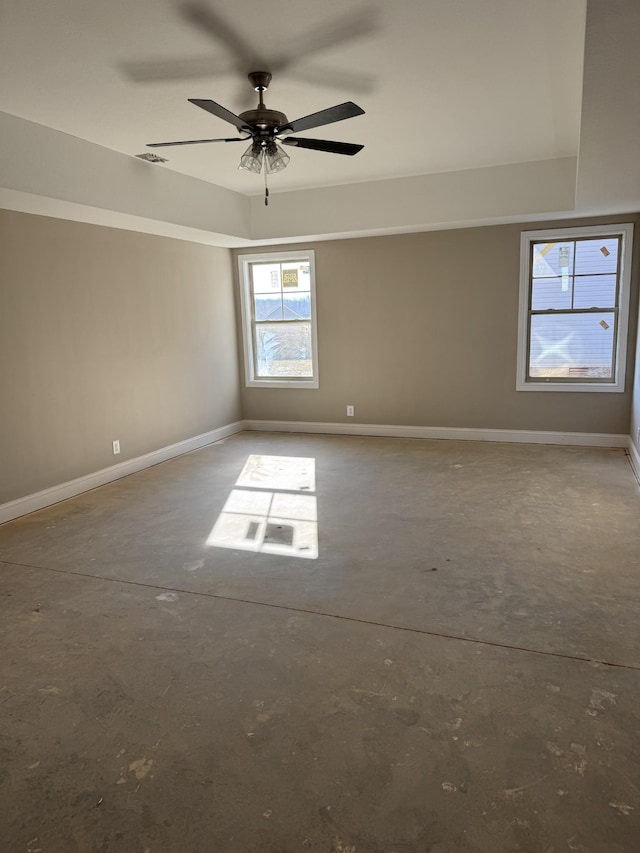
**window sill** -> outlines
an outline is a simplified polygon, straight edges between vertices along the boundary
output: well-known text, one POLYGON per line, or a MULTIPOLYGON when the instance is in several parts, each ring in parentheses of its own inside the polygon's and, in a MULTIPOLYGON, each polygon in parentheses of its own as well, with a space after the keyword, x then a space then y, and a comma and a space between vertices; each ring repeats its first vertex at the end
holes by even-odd
POLYGON ((277 388, 300 389, 319 389, 319 379, 299 380, 263 380, 247 379, 245 382, 245 387, 256 388, 277 388))
POLYGON ((516 391, 551 392, 613 393, 623 393, 625 388, 618 383, 579 383, 525 382, 518 382, 516 386, 516 391))

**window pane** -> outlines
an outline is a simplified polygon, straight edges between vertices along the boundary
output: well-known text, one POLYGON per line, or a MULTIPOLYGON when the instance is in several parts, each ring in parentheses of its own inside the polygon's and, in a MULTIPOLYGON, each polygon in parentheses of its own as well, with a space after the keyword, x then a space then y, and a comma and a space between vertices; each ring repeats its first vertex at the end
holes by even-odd
POLYGON ((254 294, 254 311, 255 319, 259 321, 272 320, 283 320, 283 314, 282 299, 280 294, 276 295, 266 294, 254 294))
POLYGON ((609 272, 615 273, 617 269, 618 250, 619 238, 615 237, 608 237, 579 241, 576 245, 576 253, 575 274, 605 273, 609 272))
POLYGON ((532 276, 536 278, 563 276, 569 275, 573 270, 573 258, 575 241, 558 241, 560 242, 533 243, 533 250, 532 276))
POLYGON ((537 278, 533 280, 532 287, 532 310, 559 309, 570 309, 572 306, 571 302, 572 298, 572 280, 570 275, 551 278, 537 278))
POLYGON ((594 378, 607 379, 613 376, 613 349, 615 316, 611 311, 587 314, 531 315, 530 362, 529 377, 594 378))
POLYGON ((574 286, 574 308, 593 308, 614 307, 616 303, 616 274, 612 275, 588 276, 576 276, 574 286))
POLYGON ((281 291, 281 273, 279 264, 252 264, 252 270, 254 314, 256 320, 283 320, 283 313, 281 291))
POLYGON ((289 292, 285 291, 283 294, 284 308, 284 319, 290 320, 307 319, 311 319, 311 297, 309 291, 304 292, 289 292))
POLYGON ((256 342, 257 376, 262 377, 313 377, 311 323, 291 324, 264 324, 256 325, 256 342))
POLYGON ((283 290, 287 293, 305 291, 310 291, 310 268, 308 262, 300 261, 293 261, 282 264, 282 282, 283 290))
POLYGON ((262 293, 279 293, 281 289, 280 278, 280 264, 251 264, 251 270, 253 291, 255 294, 262 293))

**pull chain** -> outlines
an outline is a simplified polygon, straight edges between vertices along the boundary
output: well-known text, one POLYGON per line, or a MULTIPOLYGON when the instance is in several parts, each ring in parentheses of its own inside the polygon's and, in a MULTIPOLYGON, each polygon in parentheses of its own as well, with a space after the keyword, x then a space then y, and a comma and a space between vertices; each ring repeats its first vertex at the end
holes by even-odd
POLYGON ((269 190, 267 184, 267 175, 266 164, 265 162, 264 168, 264 172, 265 192, 265 206, 268 206, 269 200, 269 190))

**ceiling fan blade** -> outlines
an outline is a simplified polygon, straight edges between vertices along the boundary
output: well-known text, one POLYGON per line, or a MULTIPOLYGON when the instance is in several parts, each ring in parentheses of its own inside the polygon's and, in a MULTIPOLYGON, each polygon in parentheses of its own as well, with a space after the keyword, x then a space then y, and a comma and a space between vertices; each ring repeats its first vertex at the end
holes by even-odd
POLYGON ((354 103, 349 101, 295 120, 278 128, 279 132, 286 130, 293 132, 297 132, 306 130, 350 118, 364 114, 365 111, 354 103))
POLYGON ((239 33, 226 22, 219 14, 206 4, 197 2, 188 2, 183 4, 181 10, 184 17, 221 43, 235 55, 239 66, 249 70, 257 69, 267 70, 264 59, 255 51, 253 47, 244 40, 239 33))
POLYGON ((225 142, 244 141, 251 137, 237 137, 233 138, 222 138, 206 139, 190 140, 166 142, 154 143, 147 144, 146 147, 156 148, 157 147, 165 147, 187 145, 206 143, 225 142))
POLYGON ((285 137, 279 140, 280 143, 297 147, 352 156, 356 154, 365 147, 364 145, 324 140, 288 137, 285 137))
POLYGON ((377 27, 377 10, 366 7, 362 7, 356 11, 347 13, 296 37, 292 41, 295 46, 295 57, 290 51, 274 59, 269 69, 273 73, 287 68, 294 64, 307 59, 309 55, 331 49, 344 42, 351 41, 374 32, 377 27))
POLYGON ((215 39, 232 54, 238 71, 259 70, 273 72, 284 70, 300 62, 300 57, 306 58, 311 54, 334 48, 339 44, 365 36, 376 30, 377 23, 377 11, 364 7, 338 17, 329 22, 318 26, 306 33, 300 33, 293 41, 296 47, 295 56, 290 49, 278 56, 264 56, 216 11, 209 4, 195 0, 189 0, 181 5, 181 13, 184 18, 215 39))
POLYGON ((230 123, 239 129, 243 128, 257 129, 248 124, 235 114, 213 101, 206 99, 191 99, 190 97, 189 102, 218 117, 230 123))

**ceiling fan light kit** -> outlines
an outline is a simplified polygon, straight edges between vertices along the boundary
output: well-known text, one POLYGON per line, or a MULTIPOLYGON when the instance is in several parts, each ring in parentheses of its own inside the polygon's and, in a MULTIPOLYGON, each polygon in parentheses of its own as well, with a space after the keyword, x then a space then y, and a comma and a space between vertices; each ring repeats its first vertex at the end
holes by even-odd
POLYGON ((288 165, 290 158, 281 146, 272 141, 268 142, 262 141, 253 141, 252 143, 242 156, 238 168, 258 174, 260 174, 264 166, 265 171, 269 174, 281 171, 288 165))
POLYGON ((252 143, 242 156, 238 168, 258 174, 262 171, 264 155, 262 147, 259 142, 252 142, 252 143))
POLYGON ((286 153, 282 147, 274 142, 266 144, 266 161, 265 168, 268 173, 272 173, 281 171, 285 169, 290 161, 290 157, 286 153))
POLYGON ((147 144, 150 148, 219 142, 252 141, 240 160, 239 168, 256 174, 265 173, 265 204, 268 204, 268 191, 266 187, 266 175, 286 169, 290 159, 280 144, 309 149, 352 156, 359 152, 365 146, 356 144, 289 136, 290 134, 325 125, 364 114, 364 110, 354 103, 349 101, 290 122, 284 113, 265 107, 263 95, 273 77, 268 71, 250 72, 248 77, 259 98, 257 107, 237 115, 211 100, 199 99, 189 99, 190 103, 233 125, 242 136, 229 138, 189 140, 147 144))

